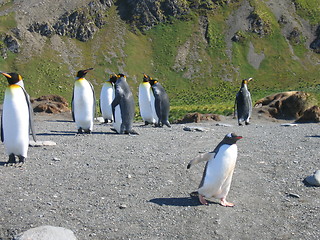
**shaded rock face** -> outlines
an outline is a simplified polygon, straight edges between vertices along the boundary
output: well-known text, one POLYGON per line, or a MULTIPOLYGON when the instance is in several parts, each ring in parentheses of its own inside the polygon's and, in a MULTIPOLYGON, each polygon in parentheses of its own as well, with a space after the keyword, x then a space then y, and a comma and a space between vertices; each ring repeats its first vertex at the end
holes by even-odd
POLYGON ((122 11, 122 17, 133 25, 134 25, 140 30, 144 31, 149 29, 157 24, 164 22, 168 20, 170 16, 178 18, 188 13, 189 9, 187 1, 172 0, 159 1, 149 0, 140 1, 142 0, 127 0, 118 6, 122 11))
POLYGON ((313 106, 305 111, 301 117, 297 120, 295 121, 298 123, 319 123, 320 121, 320 107, 318 106, 313 106))
POLYGON ((219 121, 221 120, 219 115, 215 114, 210 114, 192 113, 187 113, 181 120, 177 120, 175 123, 181 124, 186 123, 198 123, 202 121, 210 121, 214 120, 215 121, 219 121))
POLYGON ((259 113, 264 113, 274 118, 281 119, 296 119, 300 118, 305 111, 309 106, 308 100, 309 94, 304 92, 296 91, 292 91, 288 92, 284 92, 268 96, 262 99, 258 100, 255 104, 255 108, 259 108, 259 113))
POLYGON ((10 51, 14 53, 19 53, 20 51, 20 45, 18 41, 14 36, 6 34, 0 36, 0 41, 4 42, 1 44, 0 42, 0 54, 4 60, 5 59, 7 58, 7 52, 10 51))
POLYGON ((36 99, 31 99, 31 104, 32 102, 34 112, 57 113, 66 112, 70 111, 70 109, 68 107, 68 103, 65 98, 62 97, 57 95, 48 95, 46 96, 42 96, 36 99))
POLYGON ((50 37, 55 34, 62 36, 66 36, 77 39, 81 41, 85 42, 93 38, 94 35, 98 29, 103 27, 106 23, 104 19, 106 14, 106 10, 113 5, 113 0, 101 0, 99 1, 94 1, 90 2, 87 6, 80 10, 76 10, 72 12, 67 12, 60 17, 54 24, 50 24, 45 22, 41 23, 36 22, 30 25, 28 29, 30 32, 34 32, 38 33, 43 36, 50 37))
POLYGON ((320 25, 319 25, 316 31, 316 39, 310 44, 310 48, 314 50, 314 52, 319 53, 320 53, 320 25))

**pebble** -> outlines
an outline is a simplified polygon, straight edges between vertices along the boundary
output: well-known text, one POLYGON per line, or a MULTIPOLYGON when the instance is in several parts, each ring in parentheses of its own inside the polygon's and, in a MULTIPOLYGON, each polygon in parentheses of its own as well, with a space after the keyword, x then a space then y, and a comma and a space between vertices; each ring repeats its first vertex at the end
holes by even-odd
POLYGON ((216 123, 216 126, 231 127, 234 125, 223 123, 216 123))
POLYGON ((57 145, 55 142, 51 141, 30 141, 29 144, 30 147, 34 147, 47 146, 53 146, 57 145))
POLYGON ((288 123, 284 123, 280 125, 282 126, 289 127, 298 126, 298 124, 288 123))
POLYGON ((203 132, 207 131, 207 129, 202 127, 184 127, 183 129, 184 131, 188 131, 195 132, 193 131, 203 132))
POLYGON ((316 170, 318 171, 315 171, 313 175, 306 177, 305 180, 308 184, 315 186, 318 186, 319 188, 320 184, 320 170, 316 170))
POLYGON ((126 204, 120 204, 119 207, 120 209, 124 209, 128 207, 127 206, 126 204))

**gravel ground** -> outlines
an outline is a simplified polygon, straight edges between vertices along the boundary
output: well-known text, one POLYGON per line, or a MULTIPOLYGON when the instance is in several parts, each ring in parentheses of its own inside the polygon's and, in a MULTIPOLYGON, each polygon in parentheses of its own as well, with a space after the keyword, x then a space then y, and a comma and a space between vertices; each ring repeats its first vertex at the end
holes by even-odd
POLYGON ((48 225, 64 227, 73 231, 79 240, 106 239, 318 239, 320 235, 319 221, 320 217, 320 188, 304 186, 302 180, 320 167, 319 162, 320 155, 319 151, 320 131, 319 124, 303 124, 293 127, 283 127, 279 121, 268 121, 262 118, 254 118, 251 125, 239 127, 234 119, 224 117, 220 123, 230 124, 233 126, 216 126, 216 122, 183 125, 173 124, 172 128, 141 127, 139 122, 134 124, 134 128, 141 135, 133 136, 114 134, 110 129, 110 125, 95 123, 93 135, 76 135, 76 128, 69 114, 59 115, 35 115, 38 141, 56 141, 56 146, 30 147, 26 165, 21 168, 2 166, 8 157, 5 153, 4 146, 0 144, 0 173, 1 179, 0 202, 0 240, 7 240, 13 235, 41 225, 48 225), (200 205, 197 199, 190 198, 189 193, 196 190, 202 175, 204 163, 197 164, 189 170, 186 169, 187 163, 201 152, 212 151, 228 131, 245 137, 238 142, 239 155, 231 187, 227 200, 237 204, 232 208, 221 207, 216 199, 208 206, 200 205), (190 132, 182 130, 184 126, 194 126, 206 128, 205 132, 190 132))

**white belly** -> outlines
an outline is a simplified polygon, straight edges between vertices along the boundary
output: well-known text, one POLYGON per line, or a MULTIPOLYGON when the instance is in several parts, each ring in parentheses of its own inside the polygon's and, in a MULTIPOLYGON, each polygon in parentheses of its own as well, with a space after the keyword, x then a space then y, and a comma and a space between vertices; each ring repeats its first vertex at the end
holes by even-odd
POLYGON ((118 132, 116 133, 120 133, 122 121, 121 114, 120 105, 117 105, 115 108, 115 118, 113 124, 113 128, 118 132))
POLYGON ((100 95, 100 106, 102 115, 104 119, 113 120, 113 117, 111 104, 114 98, 114 90, 113 85, 109 82, 107 82, 103 84, 100 95))
POLYGON ((82 129, 88 129, 92 130, 93 126, 94 112, 94 103, 95 105, 94 99, 93 92, 89 83, 85 80, 79 80, 75 82, 73 103, 74 107, 73 109, 74 113, 75 120, 78 130, 81 126, 82 129))
POLYGON ((4 144, 8 155, 11 154, 20 155, 26 158, 28 149, 29 141, 29 113, 28 106, 23 90, 18 86, 11 86, 6 89, 3 107, 3 124, 4 144))
POLYGON ((236 162, 237 156, 237 144, 230 145, 225 145, 221 146, 219 151, 213 159, 209 160, 206 171, 206 176, 203 183, 203 186, 199 188, 198 193, 208 198, 212 197, 219 198, 226 197, 229 191, 232 178, 236 162))
POLYGON ((151 104, 151 97, 153 94, 150 84, 146 82, 144 82, 139 85, 139 103, 140 113, 143 120, 144 121, 146 121, 150 123, 155 123, 154 113, 153 112, 151 104))

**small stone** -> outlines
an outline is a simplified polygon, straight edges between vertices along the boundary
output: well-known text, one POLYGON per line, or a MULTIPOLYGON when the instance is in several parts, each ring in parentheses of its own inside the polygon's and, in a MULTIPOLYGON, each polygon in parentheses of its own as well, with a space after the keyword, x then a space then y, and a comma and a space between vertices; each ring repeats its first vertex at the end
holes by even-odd
POLYGON ((298 124, 288 123, 284 123, 282 124, 281 125, 281 126, 290 127, 298 126, 298 124))
POLYGON ((132 177, 129 173, 127 176, 128 179, 131 179, 132 177))
POLYGON ((56 161, 61 161, 61 159, 56 157, 55 157, 51 160, 56 161))
POLYGON ((221 123, 216 123, 216 126, 231 127, 233 126, 231 124, 221 123))
POLYGON ((184 131, 188 131, 195 132, 193 131, 203 132, 208 130, 202 127, 184 127, 183 129, 184 131))
POLYGON ((289 198, 290 197, 299 198, 301 197, 297 194, 293 193, 288 193, 289 198))
POLYGON ((309 184, 313 186, 315 186, 319 187, 320 185, 320 170, 318 170, 314 172, 314 174, 305 178, 305 181, 309 184))
POLYGON ((101 123, 104 123, 105 121, 103 117, 98 117, 93 120, 97 121, 101 123))
POLYGON ((55 146, 56 144, 55 142, 51 141, 29 141, 29 145, 30 147, 34 147, 49 146, 55 146))
POLYGON ((71 230, 64 228, 60 227, 48 226, 41 226, 39 227, 33 228, 26 231, 17 235, 12 239, 17 240, 30 240, 28 239, 37 240, 44 240, 42 239, 51 240, 55 239, 64 240, 75 240, 77 239, 73 232, 71 230))
POLYGON ((120 209, 124 209, 128 207, 127 206, 126 204, 120 204, 119 207, 120 209))

